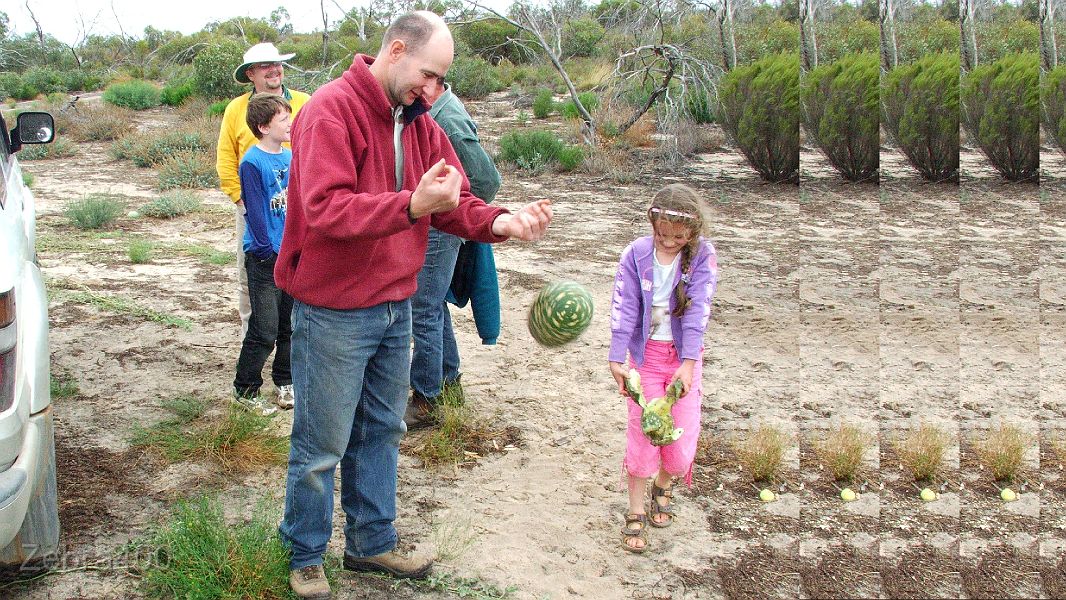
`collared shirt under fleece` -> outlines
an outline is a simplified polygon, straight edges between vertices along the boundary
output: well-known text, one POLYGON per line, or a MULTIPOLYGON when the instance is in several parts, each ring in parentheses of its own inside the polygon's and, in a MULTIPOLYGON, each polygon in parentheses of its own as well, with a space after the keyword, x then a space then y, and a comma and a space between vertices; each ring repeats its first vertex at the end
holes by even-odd
POLYGON ((282 245, 275 270, 277 285, 302 303, 334 309, 354 309, 407 299, 414 293, 427 246, 429 226, 464 238, 498 243, 508 238, 491 233, 492 222, 507 210, 487 205, 470 193, 465 173, 442 127, 424 114, 428 108, 420 98, 404 109, 405 126, 402 135, 405 159, 401 192, 396 190, 392 106, 382 87, 369 70, 374 58, 359 54, 342 76, 318 89, 292 127, 293 162, 288 191, 288 212, 282 245), (458 208, 411 221, 408 210, 413 192, 424 173, 442 158, 464 175, 458 208))
MULTIPOLYGON (((248 150, 259 142, 248 127, 246 121, 247 106, 253 92, 249 92, 231 100, 227 105, 222 120, 216 150, 216 170, 219 176, 221 189, 235 203, 241 200, 240 182, 238 172, 240 160, 248 150)), ((289 103, 292 110, 291 119, 295 118, 302 107, 310 97, 308 94, 283 87, 283 96, 289 103)), ((286 142, 284 147, 291 147, 286 142)))
MULTIPOLYGON (((633 241, 622 253, 614 285, 610 317, 611 325, 611 341, 608 359, 612 362, 625 363, 627 351, 637 366, 643 365, 645 346, 650 336, 654 270, 654 243, 651 235, 633 241)), ((678 269, 673 280, 676 286, 683 276, 688 278, 686 293, 692 302, 681 317, 671 319, 671 330, 678 357, 682 360, 688 359, 699 360, 705 331, 711 314, 711 304, 718 280, 716 252, 712 244, 701 236, 696 255, 690 262, 687 276, 678 269)), ((676 307, 676 298, 670 297, 670 312, 676 307)))

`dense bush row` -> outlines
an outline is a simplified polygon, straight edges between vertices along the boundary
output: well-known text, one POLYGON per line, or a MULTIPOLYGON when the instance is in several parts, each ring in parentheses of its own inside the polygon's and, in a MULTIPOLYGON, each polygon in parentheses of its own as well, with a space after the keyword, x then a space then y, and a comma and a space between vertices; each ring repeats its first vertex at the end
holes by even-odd
POLYGON ((799 59, 797 54, 783 53, 768 56, 752 64, 736 68, 723 78, 719 90, 721 108, 719 116, 723 127, 755 170, 765 179, 772 182, 797 182, 799 167, 799 59))
POLYGON ((876 177, 879 164, 879 56, 874 53, 862 53, 816 68, 806 75, 801 91, 805 129, 808 135, 827 157, 832 165, 847 179, 853 181, 868 181, 876 177))
POLYGON ((886 75, 881 91, 881 96, 885 128, 897 142, 910 163, 926 179, 936 182, 958 180, 959 164, 959 82, 960 62, 958 52, 929 55, 913 63, 899 66, 886 75))
POLYGON ((991 64, 979 65, 963 77, 961 87, 962 116, 967 130, 994 167, 1009 181, 1035 180, 1039 169, 1039 59, 1036 53, 1027 52, 1006 56, 991 64))

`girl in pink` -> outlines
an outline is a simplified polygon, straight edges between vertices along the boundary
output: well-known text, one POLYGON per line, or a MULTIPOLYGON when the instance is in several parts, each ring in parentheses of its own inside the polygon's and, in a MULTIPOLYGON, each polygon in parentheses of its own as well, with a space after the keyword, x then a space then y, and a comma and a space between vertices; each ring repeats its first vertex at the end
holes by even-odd
POLYGON ((681 184, 669 184, 655 195, 647 212, 653 234, 633 241, 622 253, 614 287, 611 311, 610 369, 621 394, 625 396, 626 361, 640 373, 644 396, 648 401, 665 396, 668 385, 679 379, 683 387, 682 396, 671 409, 675 427, 684 429, 680 438, 666 446, 654 446, 641 430, 641 408, 627 396, 628 413, 627 440, 624 468, 628 475, 629 507, 622 533, 622 548, 632 552, 643 552, 647 546, 647 526, 668 527, 674 519, 671 488, 674 478, 683 478, 688 485, 700 430, 703 338, 711 312, 711 303, 718 279, 715 247, 701 235, 704 225, 700 198, 694 190, 681 184), (653 477, 648 511, 644 504, 648 479, 653 477))

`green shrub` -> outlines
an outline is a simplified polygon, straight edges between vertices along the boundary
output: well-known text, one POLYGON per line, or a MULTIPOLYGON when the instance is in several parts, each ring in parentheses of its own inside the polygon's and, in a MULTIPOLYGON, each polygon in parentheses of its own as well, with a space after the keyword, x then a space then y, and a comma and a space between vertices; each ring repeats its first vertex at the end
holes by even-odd
POLYGON ((464 99, 479 99, 500 90, 504 87, 492 68, 485 60, 478 56, 465 56, 461 55, 454 60, 447 77, 453 93, 464 99))
POLYGON ((815 68, 808 74, 801 90, 804 116, 807 133, 839 172, 849 181, 868 181, 876 176, 879 163, 879 120, 878 115, 880 67, 878 54, 862 53, 849 56, 833 63, 815 68))
POLYGON ((195 83, 192 79, 174 83, 170 83, 161 90, 160 100, 162 104, 169 106, 179 106, 195 93, 195 83))
POLYGON ((751 166, 765 179, 772 182, 797 182, 799 166, 799 61, 796 54, 773 54, 746 66, 738 67, 722 78, 719 93, 721 104, 720 115, 723 127, 739 148, 751 166))
POLYGON ((133 264, 143 264, 149 261, 152 253, 153 247, 151 242, 144 240, 134 240, 130 242, 128 249, 128 257, 133 264))
MULTIPOLYGON (((596 95, 592 92, 581 92, 578 96, 582 105, 590 113, 598 107, 599 101, 596 95)), ((560 107, 560 112, 566 119, 581 119, 580 114, 576 105, 572 99, 563 103, 560 107)))
POLYGON ((1063 153, 1066 153, 1066 64, 1061 64, 1047 73, 1041 85, 1042 118, 1045 126, 1045 131, 1063 153))
POLYGON ((563 27, 561 48, 563 57, 588 57, 594 55, 598 45, 605 36, 605 29, 598 21, 589 17, 582 18, 568 21, 563 27))
POLYGON ((210 46, 199 52, 193 61, 195 74, 194 79, 197 93, 205 98, 218 99, 235 97, 245 92, 244 87, 236 83, 232 78, 234 68, 241 64, 243 59, 243 51, 240 45, 231 40, 223 40, 210 46))
POLYGON ((52 143, 46 144, 30 144, 24 145, 18 154, 20 160, 27 161, 61 158, 77 155, 77 151, 74 144, 65 138, 57 138, 52 143))
POLYGON ((563 147, 563 141, 552 132, 541 129, 534 129, 527 131, 510 131, 500 136, 500 161, 513 163, 529 171, 538 171, 559 159, 559 154, 563 147))
POLYGON ((684 99, 685 113, 697 124, 708 124, 717 122, 715 116, 710 94, 703 90, 690 90, 684 99))
POLYGON ((881 89, 884 126, 897 142, 908 161, 925 179, 936 182, 958 182, 959 158, 959 57, 957 53, 942 53, 924 57, 914 63, 898 66, 886 75, 881 89))
POLYGON ((108 87, 103 94, 104 101, 110 104, 137 110, 143 110, 160 106, 160 91, 156 86, 149 82, 141 80, 131 80, 126 82, 115 83, 108 87))
POLYGON ((209 105, 206 111, 206 115, 210 117, 219 116, 223 115, 227 106, 231 100, 220 100, 222 101, 215 102, 209 105))
POLYGON ((211 188, 219 186, 219 182, 213 158, 208 153, 190 150, 182 150, 171 155, 159 165, 158 186, 160 190, 168 190, 178 188, 211 188))
POLYGON ((104 76, 100 72, 80 70, 62 71, 61 76, 63 86, 66 92, 91 91, 100 89, 104 80, 104 76))
POLYGON ((526 64, 534 57, 533 53, 515 42, 528 40, 528 36, 515 27, 502 20, 496 19, 485 19, 472 21, 455 28, 455 35, 457 42, 465 43, 471 50, 489 62, 496 63, 502 59, 506 59, 515 64, 526 64))
POLYGON ((35 180, 34 176, 30 173, 24 170, 21 170, 23 183, 27 187, 32 187, 35 180))
POLYGON ((66 92, 67 90, 65 81, 63 75, 58 71, 49 67, 35 67, 26 71, 22 76, 23 83, 34 92, 34 97, 38 94, 42 94, 46 95, 55 92, 66 92))
POLYGON ((157 133, 137 134, 125 137, 115 142, 110 149, 115 158, 132 160, 138 167, 150 167, 159 165, 171 157, 183 151, 208 152, 214 149, 213 140, 208 139, 205 134, 193 131, 171 131, 163 133, 157 133))
POLYGON ((583 149, 578 146, 566 146, 559 151, 558 160, 561 170, 566 171, 572 171, 579 167, 583 164, 585 156, 583 149))
POLYGON ((64 113, 69 117, 70 122, 66 132, 69 137, 79 142, 100 141, 113 141, 128 135, 135 127, 132 114, 129 109, 107 105, 87 105, 77 110, 64 113))
POLYGON ((223 515, 222 502, 200 496, 191 500, 179 500, 169 519, 151 533, 147 543, 154 557, 141 571, 140 582, 144 596, 151 599, 172 598, 213 598, 223 600, 236 600, 242 598, 289 598, 289 553, 277 534, 277 517, 262 510, 251 520, 229 526, 223 515))
POLYGON ((1006 179, 1013 181, 1033 180, 1037 177, 1039 169, 1039 64, 1037 53, 1028 52, 1006 56, 992 64, 980 65, 963 77, 961 88, 962 115, 968 131, 992 164, 1006 179))
POLYGON ((153 218, 168 219, 187 214, 199 210, 202 201, 194 192, 186 190, 180 190, 164 194, 141 207, 140 213, 153 218))
POLYGON ((0 73, 0 98, 10 98, 18 100, 32 99, 37 93, 27 96, 26 89, 21 77, 18 73, 6 72, 8 73, 0 73))
POLYGON ((71 224, 80 229, 98 229, 111 223, 123 213, 124 205, 117 197, 104 194, 93 194, 71 203, 66 209, 65 214, 71 224))
POLYGON ((555 102, 553 98, 552 90, 545 88, 539 89, 533 103, 533 113, 535 118, 542 119, 547 118, 555 109, 555 102))

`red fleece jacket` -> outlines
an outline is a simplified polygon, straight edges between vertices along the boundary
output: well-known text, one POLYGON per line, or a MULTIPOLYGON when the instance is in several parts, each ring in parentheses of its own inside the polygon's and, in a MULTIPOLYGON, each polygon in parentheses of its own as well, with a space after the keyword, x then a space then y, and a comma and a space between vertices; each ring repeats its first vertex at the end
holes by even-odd
POLYGON ((507 210, 490 206, 472 195, 464 172, 459 208, 411 222, 407 212, 412 193, 424 172, 442 158, 462 172, 461 164, 441 127, 425 114, 427 108, 420 98, 404 111, 406 123, 402 135, 405 157, 402 191, 396 193, 392 106, 368 67, 375 59, 357 54, 352 66, 340 78, 320 87, 303 107, 291 130, 293 156, 289 183, 286 224, 274 274, 277 286, 305 304, 338 309, 362 308, 411 297, 417 288, 417 275, 424 262, 430 224, 443 231, 483 242, 498 242, 507 239, 491 234, 491 223, 507 210))

